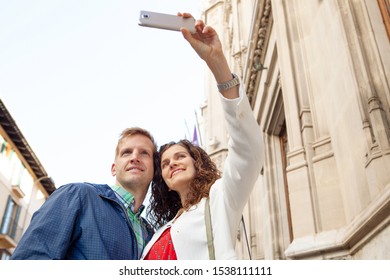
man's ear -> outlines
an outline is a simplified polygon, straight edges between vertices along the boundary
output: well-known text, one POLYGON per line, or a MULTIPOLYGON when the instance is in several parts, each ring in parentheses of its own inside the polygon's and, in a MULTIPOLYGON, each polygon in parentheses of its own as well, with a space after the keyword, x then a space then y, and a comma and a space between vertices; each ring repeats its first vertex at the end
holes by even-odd
POLYGON ((111 172, 112 176, 116 176, 116 168, 115 163, 113 163, 111 168, 111 172))

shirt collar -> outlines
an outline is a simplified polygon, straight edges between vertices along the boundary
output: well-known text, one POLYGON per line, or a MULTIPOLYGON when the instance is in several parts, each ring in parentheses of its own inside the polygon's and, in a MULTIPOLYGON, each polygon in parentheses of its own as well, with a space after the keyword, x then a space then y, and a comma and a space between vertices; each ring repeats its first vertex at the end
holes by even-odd
MULTIPOLYGON (((126 208, 130 208, 130 209, 134 214, 134 208, 135 200, 133 194, 132 194, 126 190, 124 188, 117 185, 112 185, 111 187, 112 189, 120 200, 121 200, 125 207, 126 208)), ((142 213, 145 207, 144 205, 141 205, 136 214, 139 215, 142 213)))

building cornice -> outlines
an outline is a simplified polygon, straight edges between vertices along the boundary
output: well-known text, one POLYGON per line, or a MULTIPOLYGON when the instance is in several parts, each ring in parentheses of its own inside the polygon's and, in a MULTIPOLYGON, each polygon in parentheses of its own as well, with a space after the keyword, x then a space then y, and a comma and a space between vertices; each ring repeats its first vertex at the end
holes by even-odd
POLYGON ((246 71, 244 79, 245 79, 246 91, 249 100, 253 107, 253 105, 255 94, 257 87, 257 80, 261 73, 261 71, 265 69, 263 63, 262 58, 266 50, 267 35, 270 28, 269 22, 272 14, 271 9, 271 0, 267 0, 263 1, 259 1, 256 5, 256 9, 259 11, 262 11, 260 17, 254 17, 255 22, 251 25, 255 27, 252 31, 252 38, 253 48, 250 48, 252 53, 249 53, 248 58, 247 67, 245 67, 246 71))
POLYGON ((41 184, 46 191, 49 195, 56 189, 54 183, 50 178, 37 157, 33 151, 25 138, 22 133, 19 129, 11 115, 2 101, 0 99, 0 125, 13 143, 15 147, 23 158, 27 163, 35 175, 35 180, 42 178, 48 178, 44 180, 41 180, 41 184))

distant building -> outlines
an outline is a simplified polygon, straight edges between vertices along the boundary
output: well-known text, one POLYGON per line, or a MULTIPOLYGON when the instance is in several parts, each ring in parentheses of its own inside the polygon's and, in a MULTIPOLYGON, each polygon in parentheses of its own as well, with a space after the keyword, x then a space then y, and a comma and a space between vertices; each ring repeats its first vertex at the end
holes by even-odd
POLYGON ((17 244, 22 234, 29 224, 33 212, 37 210, 55 189, 54 183, 48 175, 29 145, 2 101, 0 99, 0 219, 1 223, 0 232, 0 259, 4 260, 9 258, 17 244))
MULTIPOLYGON (((248 259, 246 233, 252 259, 390 259, 390 47, 389 40, 390 28, 389 1, 383 0, 340 1, 286 0, 257 0, 233 1, 203 0, 203 17, 207 24, 215 27, 219 34, 232 70, 239 75, 250 99, 254 114, 264 134, 265 152, 265 163, 244 214, 245 225, 237 233, 238 242, 237 251, 241 259, 248 259)), ((202 108, 201 131, 203 146, 221 168, 227 155, 227 144, 228 136, 219 116, 222 112, 214 79, 210 73, 206 78, 207 98, 202 108)))

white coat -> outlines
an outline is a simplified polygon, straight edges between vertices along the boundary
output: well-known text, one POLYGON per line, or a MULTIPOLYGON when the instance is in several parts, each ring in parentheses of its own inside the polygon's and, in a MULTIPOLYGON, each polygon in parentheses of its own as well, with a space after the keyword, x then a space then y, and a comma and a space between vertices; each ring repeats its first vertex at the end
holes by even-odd
MULTIPOLYGON (((227 99, 220 95, 228 132, 230 137, 228 144, 228 155, 224 165, 222 177, 213 184, 210 191, 210 207, 216 260, 236 259, 235 246, 237 233, 243 210, 248 200, 262 167, 264 157, 262 133, 254 117, 248 99, 240 86, 240 97, 236 99, 227 99)), ((209 260, 205 222, 205 197, 200 202, 181 214, 173 224, 174 219, 159 229, 144 249, 142 259, 147 254, 151 247, 167 227, 171 227, 171 236, 178 260, 209 260)))

